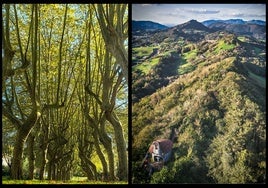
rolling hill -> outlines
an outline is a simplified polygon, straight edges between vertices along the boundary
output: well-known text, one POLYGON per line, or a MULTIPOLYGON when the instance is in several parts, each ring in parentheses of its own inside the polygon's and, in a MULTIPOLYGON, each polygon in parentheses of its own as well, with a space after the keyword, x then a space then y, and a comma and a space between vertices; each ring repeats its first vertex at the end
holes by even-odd
POLYGON ((266 43, 248 36, 234 34, 224 30, 213 30, 194 20, 192 20, 183 24, 160 31, 155 32, 139 38, 133 36, 132 63, 132 159, 133 183, 263 183, 266 169, 266 154, 266 128, 265 118, 266 112, 266 43), (167 138, 173 128, 177 128, 179 132, 173 147, 172 160, 164 166, 162 170, 154 173, 152 177, 146 178, 146 172, 138 167, 148 147, 154 139, 167 138))

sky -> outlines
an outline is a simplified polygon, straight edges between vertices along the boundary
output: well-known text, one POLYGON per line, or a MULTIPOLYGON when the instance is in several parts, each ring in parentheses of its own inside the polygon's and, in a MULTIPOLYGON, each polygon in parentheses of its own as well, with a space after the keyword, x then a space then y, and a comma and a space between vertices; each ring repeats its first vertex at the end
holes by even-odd
POLYGON ((242 19, 246 21, 251 20, 261 20, 266 21, 266 4, 132 4, 132 20, 137 20, 151 21, 159 23, 168 26, 172 26, 184 23, 190 20, 194 19, 200 22, 207 20, 214 19, 226 20, 227 19, 242 19))

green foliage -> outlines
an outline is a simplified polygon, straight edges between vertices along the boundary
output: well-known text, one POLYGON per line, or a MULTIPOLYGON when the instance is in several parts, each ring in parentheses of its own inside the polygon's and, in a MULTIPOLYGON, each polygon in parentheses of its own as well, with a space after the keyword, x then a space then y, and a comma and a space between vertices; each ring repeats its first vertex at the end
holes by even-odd
POLYGON ((147 171, 145 169, 141 168, 141 163, 137 162, 132 162, 132 169, 131 169, 133 174, 132 179, 132 183, 136 184, 137 183, 149 183, 150 179, 150 178, 147 171))
POLYGON ((195 66, 190 63, 188 63, 181 65, 179 68, 179 74, 182 75, 193 71, 196 67, 197 66, 195 66))
POLYGON ((171 183, 173 183, 174 178, 173 177, 174 175, 173 174, 174 172, 167 168, 169 167, 164 166, 161 170, 160 172, 155 172, 152 176, 150 182, 150 183, 155 184, 171 183))
MULTIPOLYGON (((141 161, 144 153, 148 150, 149 145, 154 139, 165 138, 169 136, 171 126, 179 129, 178 138, 174 141, 173 150, 174 156, 165 166, 162 170, 153 174, 150 183, 261 183, 265 182, 266 167, 265 122, 266 108, 265 103, 266 75, 265 44, 259 41, 221 31, 208 34, 193 30, 182 31, 178 30, 170 32, 158 32, 151 34, 146 33, 150 39, 151 43, 159 43, 158 55, 161 56, 158 64, 149 70, 147 75, 135 71, 133 75, 133 86, 132 94, 134 98, 132 111, 133 161, 141 161), (158 87, 156 83, 161 81, 169 75, 161 70, 165 69, 169 71, 177 67, 177 72, 174 71, 169 82, 158 87), (171 61, 175 62, 170 70, 167 66, 171 61), (161 59, 172 54, 174 59, 163 59, 161 59)), ((141 178, 135 182, 148 183, 141 178)), ((144 35, 141 41, 149 40, 144 35)))
POLYGON ((95 166, 97 173, 93 174, 92 178, 99 173, 104 173, 105 169, 111 169, 112 177, 116 172, 114 165, 118 165, 117 174, 124 174, 122 179, 127 180, 127 156, 126 148, 128 137, 128 95, 127 76, 121 76, 125 69, 116 55, 119 50, 121 56, 127 61, 126 53, 128 37, 127 32, 128 8, 127 4, 86 4, 5 4, 2 9, 3 17, 3 59, 8 60, 3 62, 3 67, 7 67, 11 73, 6 72, 1 83, 6 86, 2 88, 3 99, 3 120, 4 124, 3 133, 3 151, 2 156, 12 156, 22 162, 22 168, 14 162, 13 178, 25 177, 34 170, 38 170, 46 166, 45 173, 53 179, 70 179, 72 174, 80 175, 84 173, 82 167, 77 145, 83 145, 86 161, 93 161, 92 170, 95 166), (107 37, 104 36, 108 21, 116 37, 115 43, 105 44, 107 37), (35 136, 33 150, 34 156, 29 155, 27 137, 30 133, 35 136), (109 124, 104 115, 104 105, 111 112, 117 125, 109 124), (105 141, 110 145, 111 151, 116 154, 109 159, 105 141), (105 27, 101 26, 101 22, 97 19, 101 16, 105 17, 105 27), (86 84, 90 86, 90 92, 85 91, 86 84), (31 161, 34 161, 34 167, 30 171, 31 161), (20 139, 21 146, 13 142, 20 139), (85 114, 89 116, 90 121, 85 120, 85 114), (11 55, 7 53, 6 49, 12 51, 11 55), (41 113, 41 118, 36 118, 38 113, 41 113), (113 54, 109 49, 116 49, 113 54), (94 135, 92 129, 96 130, 94 135), (106 98, 109 103, 105 103, 106 98), (100 136, 101 132, 106 132, 100 136), (99 8, 103 8, 102 12, 99 8))
POLYGON ((258 78, 241 62, 241 58, 236 56, 232 50, 236 49, 237 43, 232 35, 227 35, 225 39, 221 39, 210 45, 204 42, 197 45, 190 45, 184 46, 183 53, 180 60, 179 73, 183 75, 165 87, 158 90, 149 96, 143 97, 139 102, 135 102, 132 109, 133 143, 133 160, 138 161, 142 159, 138 154, 145 153, 153 139, 167 137, 169 128, 171 124, 179 129, 179 135, 173 146, 174 158, 160 171, 153 174, 150 183, 259 183, 264 182, 264 177, 266 165, 265 158, 265 105, 265 91, 258 86, 265 87, 261 84, 262 77, 258 78), (205 58, 200 56, 200 53, 205 54, 205 58), (195 65, 195 69, 189 69, 195 65), (256 84, 257 79, 260 83, 256 84), (220 54, 214 54, 215 51, 220 54))
POLYGON ((2 164, 2 176, 10 177, 11 173, 10 175, 10 167, 6 166, 3 166, 2 164))

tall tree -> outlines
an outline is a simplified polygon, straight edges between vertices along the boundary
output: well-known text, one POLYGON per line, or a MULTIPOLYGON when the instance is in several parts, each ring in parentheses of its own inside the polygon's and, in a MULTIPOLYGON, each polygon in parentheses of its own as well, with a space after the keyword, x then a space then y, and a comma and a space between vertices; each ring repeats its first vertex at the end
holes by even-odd
POLYGON ((116 63, 121 67, 123 75, 128 83, 128 53, 126 48, 126 44, 128 37, 128 20, 126 16, 127 14, 127 4, 98 4, 96 9, 96 6, 95 8, 96 14, 101 29, 102 35, 103 38, 106 46, 107 51, 111 53, 116 59, 116 63))
MULTIPOLYGON (((11 175, 13 179, 22 179, 22 159, 23 145, 27 137, 38 120, 41 114, 39 98, 37 95, 36 84, 37 86, 37 77, 38 41, 38 5, 36 4, 31 6, 32 11, 27 42, 26 46, 22 46, 20 34, 19 19, 17 13, 17 9, 16 5, 13 5, 14 12, 15 18, 15 25, 17 38, 18 42, 19 50, 20 55, 17 56, 21 61, 23 65, 31 64, 31 70, 27 69, 23 70, 23 75, 11 75, 9 78, 11 81, 10 87, 12 91, 12 97, 9 101, 8 95, 11 93, 5 92, 5 101, 2 102, 3 115, 5 115, 12 123, 16 125, 17 131, 16 136, 11 167, 11 175), (29 101, 30 106, 25 113, 22 109, 21 98, 16 94, 19 92, 23 92, 27 92, 27 96, 29 101), (13 79, 17 79, 23 82, 25 87, 17 87, 14 83, 13 79), (15 105, 19 112, 16 115, 12 109, 13 105, 15 105), (31 52, 28 54, 28 44, 30 43, 31 52), (29 42, 32 37, 32 43, 29 42), (23 47, 26 49, 24 51, 23 47)), ((10 56, 5 54, 4 54, 5 57, 10 56)), ((10 46, 6 47, 10 49, 10 46)), ((17 64, 19 62, 14 62, 17 64)))
MULTIPOLYGON (((126 116, 121 122, 117 112, 125 111, 127 107, 116 109, 122 101, 127 102, 127 76, 124 68, 120 64, 118 58, 127 63, 126 46, 127 39, 125 34, 120 43, 123 51, 116 58, 105 46, 106 42, 103 37, 102 26, 98 21, 99 13, 107 16, 105 12, 98 12, 97 5, 35 4, 20 4, 12 5, 6 4, 3 8, 2 27, 3 51, 2 102, 3 116, 7 125, 11 124, 17 129, 2 129, 11 135, 15 134, 14 144, 10 147, 13 153, 12 160, 12 179, 21 179, 25 174, 32 180, 34 172, 39 172, 39 179, 44 179, 47 173, 49 179, 59 180, 64 179, 70 179, 73 170, 78 168, 74 166, 74 162, 80 157, 80 164, 89 179, 99 179, 97 174, 102 171, 104 180, 116 180, 116 164, 118 164, 118 178, 127 180, 127 162, 126 143, 127 127, 126 116), (112 110, 112 118, 106 115, 108 110, 112 110), (21 169, 26 164, 30 169, 21 169), (113 122, 117 116, 117 125, 113 122), (23 157, 29 158, 24 163, 23 157), (98 160, 96 165, 92 160, 98 160)), ((114 13, 118 10, 123 17, 118 19, 114 16, 113 21, 119 31, 126 34, 126 5, 112 5, 114 13)))

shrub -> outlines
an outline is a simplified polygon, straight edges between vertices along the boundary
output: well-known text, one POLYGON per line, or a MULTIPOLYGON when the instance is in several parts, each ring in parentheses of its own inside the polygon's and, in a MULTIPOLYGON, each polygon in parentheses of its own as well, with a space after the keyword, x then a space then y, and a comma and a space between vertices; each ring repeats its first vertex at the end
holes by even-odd
POLYGON ((10 176, 11 175, 10 172, 10 168, 7 166, 3 166, 2 164, 2 176, 10 176))

